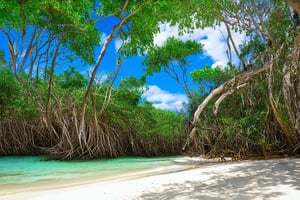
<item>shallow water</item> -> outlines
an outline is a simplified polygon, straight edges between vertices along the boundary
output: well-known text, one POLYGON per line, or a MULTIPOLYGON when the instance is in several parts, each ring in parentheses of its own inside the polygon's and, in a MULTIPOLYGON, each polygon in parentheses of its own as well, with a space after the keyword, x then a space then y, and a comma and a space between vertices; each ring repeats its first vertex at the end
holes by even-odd
POLYGON ((102 159, 87 161, 65 161, 47 160, 47 157, 43 156, 9 156, 7 157, 0 157, 0 186, 16 184, 34 183, 40 181, 65 180, 87 176, 91 176, 95 175, 100 176, 107 176, 111 174, 121 174, 130 171, 137 171, 165 167, 174 165, 174 160, 182 158, 182 156, 148 158, 138 157, 125 157, 113 159, 102 159))

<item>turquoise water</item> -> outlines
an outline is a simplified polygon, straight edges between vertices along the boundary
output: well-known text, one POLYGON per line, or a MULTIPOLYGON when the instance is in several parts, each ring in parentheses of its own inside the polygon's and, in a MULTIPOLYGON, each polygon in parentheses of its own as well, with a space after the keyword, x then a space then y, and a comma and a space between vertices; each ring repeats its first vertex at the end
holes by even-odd
POLYGON ((170 166, 174 164, 174 160, 181 157, 163 157, 153 158, 131 157, 127 157, 112 159, 103 159, 87 161, 63 161, 47 160, 47 157, 43 156, 9 156, 7 157, 0 157, 0 185, 15 184, 30 183, 40 181, 59 180, 64 180, 86 176, 100 175, 118 174, 130 171, 158 168, 159 167, 170 166))

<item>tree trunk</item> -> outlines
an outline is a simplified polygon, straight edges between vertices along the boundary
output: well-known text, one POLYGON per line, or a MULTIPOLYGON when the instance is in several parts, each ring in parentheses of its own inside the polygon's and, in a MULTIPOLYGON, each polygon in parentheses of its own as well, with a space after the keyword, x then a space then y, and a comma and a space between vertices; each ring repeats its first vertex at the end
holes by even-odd
POLYGON ((300 134, 300 66, 300 35, 299 35, 295 38, 294 45, 289 56, 288 56, 283 69, 284 73, 283 88, 283 92, 285 103, 287 107, 288 113, 293 130, 294 134, 298 135, 299 138, 300 134))
POLYGON ((290 5, 291 6, 292 6, 295 11, 300 14, 300 1, 298 0, 287 0, 287 1, 290 5))

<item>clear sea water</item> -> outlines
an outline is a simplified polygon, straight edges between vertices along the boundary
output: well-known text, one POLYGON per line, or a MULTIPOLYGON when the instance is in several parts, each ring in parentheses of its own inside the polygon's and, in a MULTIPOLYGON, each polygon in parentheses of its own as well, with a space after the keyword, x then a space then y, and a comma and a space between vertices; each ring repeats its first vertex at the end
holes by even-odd
POLYGON ((6 157, 0 157, 0 186, 15 184, 21 184, 32 183, 40 181, 66 180, 80 177, 97 175, 98 177, 102 175, 107 176, 111 174, 121 174, 130 171, 135 171, 159 168, 160 167, 170 166, 174 165, 174 160, 182 158, 181 156, 171 157, 143 158, 144 157, 125 157, 113 159, 103 159, 87 161, 63 161, 49 160, 44 156, 10 156, 6 157))

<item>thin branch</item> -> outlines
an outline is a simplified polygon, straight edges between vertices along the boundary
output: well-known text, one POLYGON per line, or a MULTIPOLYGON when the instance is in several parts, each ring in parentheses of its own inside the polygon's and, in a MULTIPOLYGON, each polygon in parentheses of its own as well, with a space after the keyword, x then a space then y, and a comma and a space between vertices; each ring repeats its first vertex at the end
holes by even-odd
MULTIPOLYGON (((32 36, 30 40, 24 56, 22 59, 23 59, 21 65, 19 67, 19 72, 20 74, 23 70, 24 65, 27 60, 28 57, 31 52, 32 52, 33 48, 33 42, 36 35, 36 28, 35 28, 32 34, 32 36)), ((22 45, 21 52, 23 55, 23 38, 22 41, 22 45)))
POLYGON ((240 55, 238 50, 232 37, 231 31, 228 25, 228 24, 225 23, 225 26, 227 30, 228 36, 230 40, 232 45, 233 45, 234 50, 236 54, 242 63, 243 69, 244 67, 244 70, 246 65, 244 60, 240 55))
POLYGON ((251 0, 252 4, 253 7, 257 17, 258 17, 260 24, 264 33, 267 35, 268 39, 272 40, 272 38, 269 33, 265 26, 264 27, 264 23, 263 19, 258 10, 256 4, 254 0, 251 0))
POLYGON ((17 74, 16 62, 18 54, 15 50, 13 43, 10 36, 9 37, 9 33, 2 28, 0 26, 0 31, 1 31, 6 35, 8 42, 9 52, 10 50, 11 64, 9 65, 13 65, 14 69, 14 74, 17 80, 20 80, 17 74))
POLYGON ((62 40, 62 38, 59 38, 58 41, 57 47, 56 47, 53 59, 52 60, 51 67, 50 78, 49 83, 48 94, 46 108, 46 113, 48 113, 50 106, 50 98, 52 90, 52 86, 53 76, 55 66, 57 57, 58 57, 58 54, 62 40))
POLYGON ((119 14, 119 18, 122 19, 123 17, 123 13, 124 13, 127 6, 128 6, 129 0, 126 0, 126 1, 123 6, 119 14))

